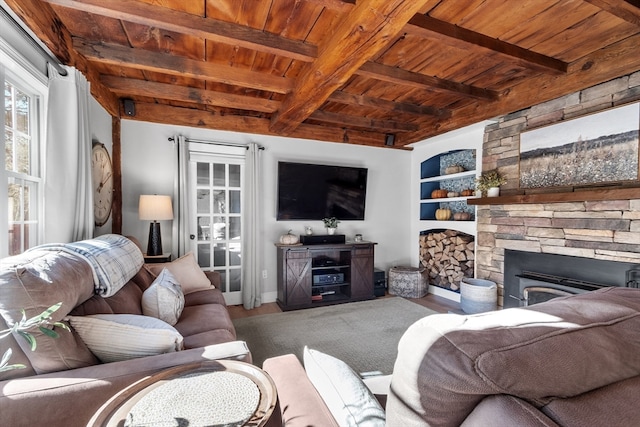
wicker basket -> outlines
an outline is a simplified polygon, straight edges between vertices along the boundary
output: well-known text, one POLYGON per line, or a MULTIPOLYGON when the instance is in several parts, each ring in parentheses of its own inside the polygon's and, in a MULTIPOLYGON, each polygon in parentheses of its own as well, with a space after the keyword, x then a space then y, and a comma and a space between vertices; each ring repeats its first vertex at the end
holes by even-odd
POLYGON ((398 266, 390 268, 389 273, 389 293, 395 295, 407 298, 420 298, 426 295, 428 291, 428 284, 423 274, 421 269, 413 267, 406 267, 398 266))
POLYGON ((461 295, 460 302, 462 310, 468 314, 480 313, 497 309, 497 287, 496 283, 488 280, 469 278, 464 278, 461 283, 460 293, 461 295))

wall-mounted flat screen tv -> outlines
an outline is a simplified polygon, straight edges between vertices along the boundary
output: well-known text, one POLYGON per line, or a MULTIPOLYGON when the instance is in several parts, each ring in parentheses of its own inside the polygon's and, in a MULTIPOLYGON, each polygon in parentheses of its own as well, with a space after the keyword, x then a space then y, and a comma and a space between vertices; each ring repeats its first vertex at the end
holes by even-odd
POLYGON ((326 217, 335 217, 341 220, 364 220, 367 182, 367 168, 300 163, 279 161, 278 165, 277 220, 320 220, 326 217))

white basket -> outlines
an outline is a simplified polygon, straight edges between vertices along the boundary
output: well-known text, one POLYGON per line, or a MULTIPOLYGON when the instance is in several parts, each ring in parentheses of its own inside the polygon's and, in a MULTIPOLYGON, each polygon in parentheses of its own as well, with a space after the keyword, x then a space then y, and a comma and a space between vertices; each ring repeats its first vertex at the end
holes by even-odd
POLYGON ((480 313, 497 309, 497 284, 492 281, 482 279, 464 278, 461 283, 460 295, 461 294, 460 302, 462 310, 468 314, 480 313))

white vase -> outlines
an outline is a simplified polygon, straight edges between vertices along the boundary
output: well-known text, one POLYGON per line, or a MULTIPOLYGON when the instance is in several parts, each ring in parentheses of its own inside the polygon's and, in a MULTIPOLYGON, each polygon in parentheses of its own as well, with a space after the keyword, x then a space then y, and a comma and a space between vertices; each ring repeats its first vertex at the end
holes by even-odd
POLYGON ((500 188, 498 187, 491 187, 487 189, 487 197, 495 197, 499 196, 500 190, 500 188))
POLYGON ((336 228, 327 228, 327 231, 328 235, 334 235, 336 230, 336 228))

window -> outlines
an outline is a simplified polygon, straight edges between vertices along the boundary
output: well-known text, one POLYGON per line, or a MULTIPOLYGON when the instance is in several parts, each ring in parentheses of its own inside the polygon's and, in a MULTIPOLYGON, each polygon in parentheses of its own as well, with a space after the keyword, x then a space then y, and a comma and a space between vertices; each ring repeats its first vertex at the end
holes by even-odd
POLYGON ((18 254, 42 242, 42 196, 43 192, 42 183, 41 144, 43 107, 46 88, 41 79, 33 77, 30 71, 0 50, 0 80, 4 88, 3 138, 0 140, 3 166, 0 170, 0 200, 7 200, 6 208, 0 210, 0 234, 9 238, 0 240, 8 243, 0 245, 0 257, 18 254))

